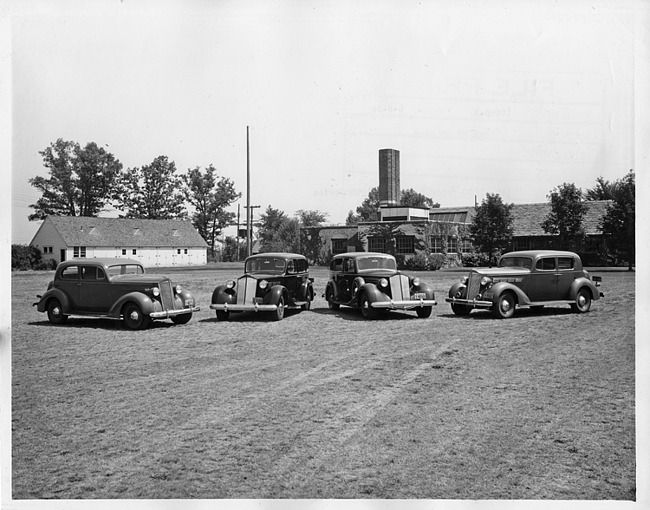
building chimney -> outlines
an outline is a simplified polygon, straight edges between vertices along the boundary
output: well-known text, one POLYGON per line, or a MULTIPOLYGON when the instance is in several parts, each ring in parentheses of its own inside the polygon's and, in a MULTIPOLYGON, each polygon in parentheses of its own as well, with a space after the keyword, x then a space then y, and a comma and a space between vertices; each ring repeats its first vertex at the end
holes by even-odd
POLYGON ((381 149, 379 152, 379 195, 380 207, 395 206, 400 205, 400 196, 401 192, 400 185, 400 154, 398 150, 392 149, 381 149))

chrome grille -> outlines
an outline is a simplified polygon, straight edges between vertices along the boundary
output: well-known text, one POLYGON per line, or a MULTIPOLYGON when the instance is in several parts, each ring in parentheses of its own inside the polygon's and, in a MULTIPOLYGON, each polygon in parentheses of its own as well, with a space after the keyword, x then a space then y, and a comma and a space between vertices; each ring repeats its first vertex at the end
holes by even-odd
POLYGON ((469 278, 467 284, 467 294, 466 298, 471 300, 475 298, 480 291, 480 287, 481 275, 474 273, 470 273, 469 278))
POLYGON ((253 304, 253 299, 256 294, 257 282, 256 278, 244 277, 238 280, 237 287, 237 304, 253 304))
POLYGON ((173 292, 172 288, 171 281, 163 281, 160 285, 161 298, 163 309, 170 310, 174 309, 174 301, 173 292))
POLYGON ((391 295, 393 300, 409 300, 410 296, 409 281, 408 276, 404 275, 395 275, 390 277, 390 281, 391 295))

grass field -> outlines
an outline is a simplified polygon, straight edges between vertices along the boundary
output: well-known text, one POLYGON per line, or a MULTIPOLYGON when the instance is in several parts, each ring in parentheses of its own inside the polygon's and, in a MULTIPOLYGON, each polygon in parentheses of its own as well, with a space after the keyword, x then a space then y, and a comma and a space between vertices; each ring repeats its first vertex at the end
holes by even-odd
POLYGON ((325 268, 313 268, 317 297, 311 311, 288 313, 282 322, 270 322, 260 315, 235 315, 228 323, 218 322, 209 306, 213 287, 242 273, 238 265, 221 269, 166 271, 171 277, 193 293, 202 309, 186 326, 156 321, 148 331, 128 331, 120 322, 101 319, 71 319, 66 326, 54 327, 31 305, 45 289, 52 272, 13 273, 12 281, 12 495, 14 499, 265 498, 357 498, 635 500, 635 414, 634 275, 626 272, 602 272, 604 299, 594 302, 591 313, 577 316, 566 306, 535 311, 521 310, 510 320, 494 320, 488 312, 475 311, 468 317, 455 317, 443 298, 460 273, 420 273, 421 278, 433 283, 439 303, 430 319, 418 319, 414 312, 394 312, 376 321, 363 321, 355 310, 329 311, 321 295, 328 277, 325 268))

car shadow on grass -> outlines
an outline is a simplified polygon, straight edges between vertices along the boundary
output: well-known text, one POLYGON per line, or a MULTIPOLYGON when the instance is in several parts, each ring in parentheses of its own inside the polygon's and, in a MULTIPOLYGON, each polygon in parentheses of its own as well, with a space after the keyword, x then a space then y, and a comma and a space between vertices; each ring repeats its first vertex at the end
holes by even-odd
MULTIPOLYGON (((246 322, 275 322, 272 316, 273 312, 241 312, 235 313, 231 312, 228 320, 224 321, 218 320, 214 311, 212 317, 200 319, 198 322, 204 323, 231 322, 237 323, 246 322)), ((284 320, 290 319, 295 316, 300 315, 300 313, 308 313, 310 312, 296 309, 285 309, 283 321, 284 320)))
POLYGON ((572 315, 576 313, 569 307, 564 308, 556 307, 545 307, 541 309, 521 308, 516 309, 513 316, 507 319, 499 319, 495 317, 490 310, 474 310, 468 315, 457 315, 451 311, 447 313, 439 314, 441 318, 461 320, 509 320, 522 319, 534 317, 561 316, 566 315, 572 315))
POLYGON ((405 320, 420 319, 412 312, 410 313, 406 311, 388 311, 377 311, 376 317, 373 319, 365 319, 361 314, 361 310, 356 308, 346 307, 342 307, 337 310, 332 310, 328 308, 324 308, 312 309, 311 311, 320 315, 333 316, 350 321, 366 321, 370 320, 375 321, 398 320, 405 320))
MULTIPOLYGON (((61 325, 53 324, 46 320, 29 322, 28 325, 32 326, 58 328, 80 329, 82 328, 112 330, 135 331, 128 328, 121 319, 93 318, 77 317, 67 319, 66 323, 61 325)), ((178 326, 170 321, 152 321, 144 331, 152 329, 161 329, 178 326)))

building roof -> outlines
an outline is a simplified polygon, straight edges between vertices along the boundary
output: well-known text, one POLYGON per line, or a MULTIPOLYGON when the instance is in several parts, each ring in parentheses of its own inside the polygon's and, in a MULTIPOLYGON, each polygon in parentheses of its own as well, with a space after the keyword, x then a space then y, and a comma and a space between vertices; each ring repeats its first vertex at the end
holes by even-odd
POLYGON ((48 216, 45 221, 50 220, 68 246, 127 247, 207 247, 207 244, 189 220, 158 220, 114 218, 79 217, 63 216, 48 216))
MULTIPOLYGON (((551 211, 551 205, 548 203, 535 203, 531 204, 515 204, 512 210, 514 236, 549 236, 540 225, 551 211)), ((587 208, 583 221, 583 225, 586 235, 592 235, 601 234, 601 232, 598 226, 606 212, 607 208, 611 201, 607 200, 600 201, 584 201, 587 208)))

